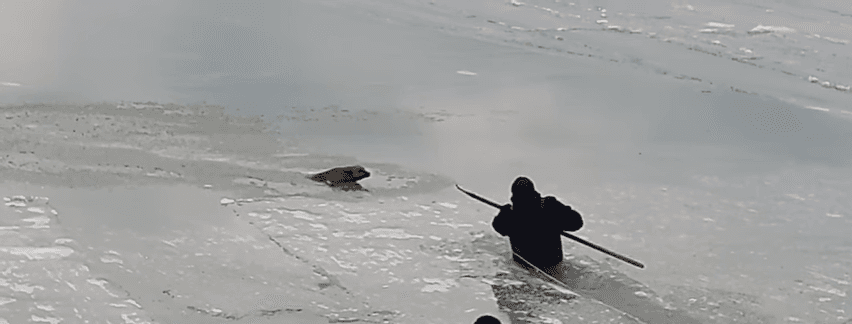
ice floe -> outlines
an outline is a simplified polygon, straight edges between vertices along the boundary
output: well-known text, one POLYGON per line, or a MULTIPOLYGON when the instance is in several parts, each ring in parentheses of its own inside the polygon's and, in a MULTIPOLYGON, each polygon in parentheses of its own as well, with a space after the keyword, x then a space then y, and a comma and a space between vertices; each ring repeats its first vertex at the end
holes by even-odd
POLYGON ((295 211, 289 211, 291 214, 293 218, 301 219, 306 220, 312 221, 323 218, 319 216, 313 216, 308 213, 304 211, 297 210, 295 211))
POLYGON ((359 268, 352 263, 340 260, 339 260, 333 256, 329 257, 339 266, 344 269, 351 270, 356 270, 359 268))
POLYGON ((48 223, 50 222, 50 218, 42 215, 43 216, 39 216, 31 218, 22 219, 22 221, 27 222, 31 222, 34 224, 28 227, 38 229, 46 228, 49 228, 48 223))
POLYGON ((422 288, 421 287, 421 292, 447 292, 451 288, 459 285, 452 279, 428 278, 423 278, 422 281, 428 284, 422 288))
POLYGON ((715 22, 709 22, 705 24, 705 25, 709 27, 722 28, 732 28, 736 26, 732 24, 727 24, 715 22))
POLYGON ((457 208, 457 205, 451 203, 447 203, 441 202, 437 204, 447 208, 453 209, 457 208))
POLYGON ((831 286, 825 286, 821 287, 813 286, 807 286, 813 290, 827 293, 839 296, 840 297, 847 297, 846 292, 831 286))
POLYGON ((844 39, 838 39, 830 37, 824 36, 826 37, 821 36, 818 34, 814 34, 814 37, 828 41, 832 43, 838 44, 842 44, 844 45, 849 43, 849 41, 844 39))
MULTIPOLYGON (((40 290, 44 291, 46 289, 42 286, 36 285, 32 285, 13 283, 13 284, 9 285, 10 290, 14 291, 15 292, 21 292, 29 294, 31 294, 36 290, 40 290)), ((4 282, 0 281, 0 285, 4 282)))
POLYGON ((104 256, 100 258, 101 262, 106 263, 115 263, 124 265, 123 264, 123 260, 120 259, 115 257, 108 256, 104 256))
POLYGON ((7 253, 11 255, 24 256, 31 260, 52 260, 64 258, 74 253, 73 249, 63 246, 57 247, 0 247, 0 253, 7 253))
POLYGON ((381 228, 376 228, 365 234, 365 236, 368 236, 376 238, 406 239, 417 238, 423 238, 423 236, 410 234, 406 233, 403 229, 381 228))
POLYGON ((768 33, 772 32, 785 33, 793 33, 796 31, 793 29, 788 27, 778 26, 767 26, 759 25, 747 32, 753 34, 768 33))
POLYGON ((462 224, 446 222, 446 221, 442 223, 430 222, 431 225, 442 226, 448 226, 454 229, 458 229, 460 227, 471 227, 474 225, 470 224, 462 224))
POLYGON ((460 70, 455 72, 462 75, 473 76, 477 75, 477 73, 469 71, 464 70, 460 70))
POLYGON ((31 315, 31 321, 36 322, 44 322, 53 324, 57 324, 61 322, 62 320, 58 318, 52 317, 42 317, 32 314, 31 315))
POLYGON ((422 214, 417 212, 413 212, 413 211, 411 212, 398 212, 402 215, 406 217, 417 217, 422 216, 422 214))
POLYGON ((342 217, 338 219, 344 222, 346 222, 360 224, 370 223, 371 222, 362 216, 363 215, 357 214, 348 214, 344 212, 340 211, 340 215, 341 214, 345 215, 342 217))
POLYGON ((18 201, 11 201, 5 204, 5 205, 9 207, 26 207, 26 203, 18 201))
POLYGON ((539 316, 541 323, 550 324, 563 324, 563 322, 561 320, 553 318, 551 318, 543 316, 539 316))
POLYGON ((45 213, 44 209, 39 207, 31 207, 27 208, 27 211, 30 212, 42 214, 45 213))

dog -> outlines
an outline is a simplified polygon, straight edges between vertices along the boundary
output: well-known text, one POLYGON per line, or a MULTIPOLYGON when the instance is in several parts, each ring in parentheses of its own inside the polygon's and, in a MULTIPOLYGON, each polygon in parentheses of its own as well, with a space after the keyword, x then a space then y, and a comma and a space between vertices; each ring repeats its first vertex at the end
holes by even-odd
POLYGON ((361 166, 355 165, 356 166, 339 167, 328 170, 309 177, 312 181, 323 182, 332 188, 347 191, 369 191, 356 182, 362 179, 369 177, 371 174, 361 166))

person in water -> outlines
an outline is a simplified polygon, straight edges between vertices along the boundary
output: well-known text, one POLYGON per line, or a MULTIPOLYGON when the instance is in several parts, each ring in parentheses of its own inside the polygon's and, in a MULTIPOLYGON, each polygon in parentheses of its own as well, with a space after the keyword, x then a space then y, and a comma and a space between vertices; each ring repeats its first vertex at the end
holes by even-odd
POLYGON ((496 318, 490 315, 482 315, 473 323, 476 324, 501 324, 501 322, 496 318))
POLYGON ((553 267, 563 260, 563 253, 561 243, 561 231, 577 231, 584 225, 581 215, 570 207, 559 202, 555 197, 549 196, 543 198, 535 189, 531 180, 525 177, 518 177, 512 185, 512 204, 503 205, 498 215, 493 218, 492 227, 503 236, 509 236, 514 260, 522 264, 527 264, 522 259, 541 269, 548 269, 553 267))

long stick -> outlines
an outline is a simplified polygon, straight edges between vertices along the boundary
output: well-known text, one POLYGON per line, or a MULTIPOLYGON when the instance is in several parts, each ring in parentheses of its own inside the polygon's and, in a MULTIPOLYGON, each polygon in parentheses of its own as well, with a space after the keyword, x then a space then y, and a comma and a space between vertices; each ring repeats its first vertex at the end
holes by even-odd
MULTIPOLYGON (((640 268, 646 267, 641 263, 628 257, 619 254, 585 240, 573 235, 566 232, 562 232, 561 234, 566 237, 574 240, 585 245, 604 253, 623 261, 640 268)), ((456 188, 473 198, 489 205, 496 208, 503 208, 498 204, 471 192, 465 190, 456 184, 456 188)))

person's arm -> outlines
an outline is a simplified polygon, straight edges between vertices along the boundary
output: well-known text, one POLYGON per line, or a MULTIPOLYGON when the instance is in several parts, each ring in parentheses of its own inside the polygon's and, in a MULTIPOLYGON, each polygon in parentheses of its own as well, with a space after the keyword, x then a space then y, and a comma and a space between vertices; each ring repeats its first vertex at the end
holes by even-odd
POLYGON ((504 237, 511 234, 513 228, 515 228, 512 214, 511 205, 507 204, 500 209, 500 211, 497 216, 495 216, 492 223, 492 228, 504 237))
POLYGON ((553 197, 549 196, 544 199, 544 208, 550 212, 552 216, 556 219, 560 230, 572 232, 579 230, 584 225, 582 217, 577 211, 573 210, 570 206, 563 204, 553 197))

